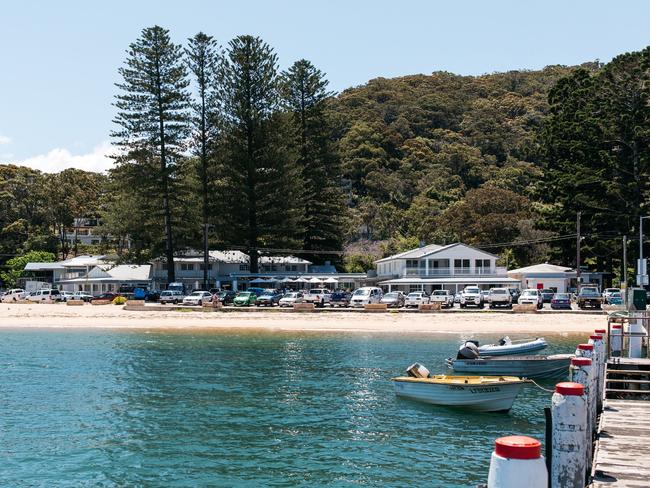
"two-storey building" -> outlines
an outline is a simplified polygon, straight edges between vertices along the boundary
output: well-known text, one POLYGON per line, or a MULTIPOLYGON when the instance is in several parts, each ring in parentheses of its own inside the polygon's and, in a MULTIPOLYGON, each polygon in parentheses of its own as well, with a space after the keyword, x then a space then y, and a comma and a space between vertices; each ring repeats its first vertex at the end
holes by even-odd
POLYGON ((465 286, 476 285, 484 289, 495 287, 519 287, 520 281, 507 276, 505 268, 496 266, 498 256, 462 243, 456 243, 443 246, 432 244, 384 258, 376 261, 377 280, 379 285, 389 290, 398 290, 406 292, 417 291, 430 292, 437 289, 446 289, 454 293, 461 291, 465 286))

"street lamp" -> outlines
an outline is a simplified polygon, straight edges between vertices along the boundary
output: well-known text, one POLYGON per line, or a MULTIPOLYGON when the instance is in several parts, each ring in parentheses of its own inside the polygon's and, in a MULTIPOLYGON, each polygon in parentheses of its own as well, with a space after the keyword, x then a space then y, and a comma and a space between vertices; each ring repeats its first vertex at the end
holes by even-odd
POLYGON ((643 220, 649 218, 650 216, 640 216, 639 221, 639 260, 638 265, 637 286, 644 286, 647 275, 647 271, 646 266, 643 259, 643 220))

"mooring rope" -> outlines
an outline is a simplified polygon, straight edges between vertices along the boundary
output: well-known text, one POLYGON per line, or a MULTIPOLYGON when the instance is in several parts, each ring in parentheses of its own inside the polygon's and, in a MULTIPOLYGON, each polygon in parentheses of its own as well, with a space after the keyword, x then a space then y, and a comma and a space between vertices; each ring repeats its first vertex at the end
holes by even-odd
POLYGON ((553 389, 548 389, 541 386, 533 380, 531 379, 527 379, 526 381, 531 383, 540 389, 548 393, 553 393, 556 391, 553 389))

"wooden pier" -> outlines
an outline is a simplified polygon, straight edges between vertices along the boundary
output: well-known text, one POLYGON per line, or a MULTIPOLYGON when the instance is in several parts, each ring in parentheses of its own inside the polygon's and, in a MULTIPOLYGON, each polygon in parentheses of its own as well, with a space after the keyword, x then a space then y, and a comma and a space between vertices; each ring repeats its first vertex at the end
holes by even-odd
POLYGON ((604 404, 600 419, 593 464, 591 488, 646 488, 650 486, 650 400, 650 359, 611 358, 607 366, 604 404))

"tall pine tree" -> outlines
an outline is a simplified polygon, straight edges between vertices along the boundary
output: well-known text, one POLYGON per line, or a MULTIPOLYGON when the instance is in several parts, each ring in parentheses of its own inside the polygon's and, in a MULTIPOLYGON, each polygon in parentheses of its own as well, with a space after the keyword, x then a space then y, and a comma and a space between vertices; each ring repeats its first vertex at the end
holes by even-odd
MULTIPOLYGON (((199 160, 198 171, 201 200, 204 250, 208 247, 208 234, 210 210, 210 203, 212 192, 209 183, 212 178, 210 173, 214 170, 214 155, 219 126, 219 104, 217 86, 217 75, 220 57, 217 42, 211 37, 201 32, 189 39, 189 46, 186 50, 187 65, 193 76, 196 90, 196 97, 192 104, 193 151, 199 160)), ((209 254, 204 251, 204 262, 203 272, 204 290, 208 287, 209 254)))
POLYGON ((114 121, 121 128, 111 134, 121 152, 117 159, 118 169, 113 175, 122 179, 124 187, 143 196, 150 205, 155 217, 162 214, 164 229, 164 251, 167 263, 167 282, 175 281, 174 263, 175 239, 174 199, 179 201, 182 175, 182 154, 189 131, 189 99, 187 73, 182 57, 182 49, 171 41, 168 31, 158 26, 144 28, 139 39, 130 45, 124 67, 118 70, 124 81, 116 85, 121 91, 116 97, 115 105, 118 111, 114 121))
MULTIPOLYGON (((329 251, 342 249, 342 219, 346 210, 342 192, 339 160, 332 143, 332 131, 326 114, 325 105, 332 93, 327 91, 328 82, 323 73, 306 60, 302 59, 294 63, 282 76, 282 92, 285 108, 292 114, 295 131, 293 142, 299 156, 298 162, 301 169, 304 183, 303 197, 307 203, 308 209, 304 222, 303 248, 308 251, 329 251)), ((313 261, 320 261, 324 255, 308 254, 307 257, 313 261)))
POLYGON ((222 154, 224 158, 223 176, 227 190, 224 195, 224 231, 232 244, 243 244, 250 257, 250 272, 258 273, 258 253, 260 248, 283 248, 300 246, 301 224, 304 213, 301 195, 302 182, 296 155, 286 143, 291 136, 290 121, 287 115, 279 112, 279 80, 276 56, 271 47, 259 38, 245 35, 233 39, 229 44, 222 74, 222 96, 224 107, 224 137, 222 154))

